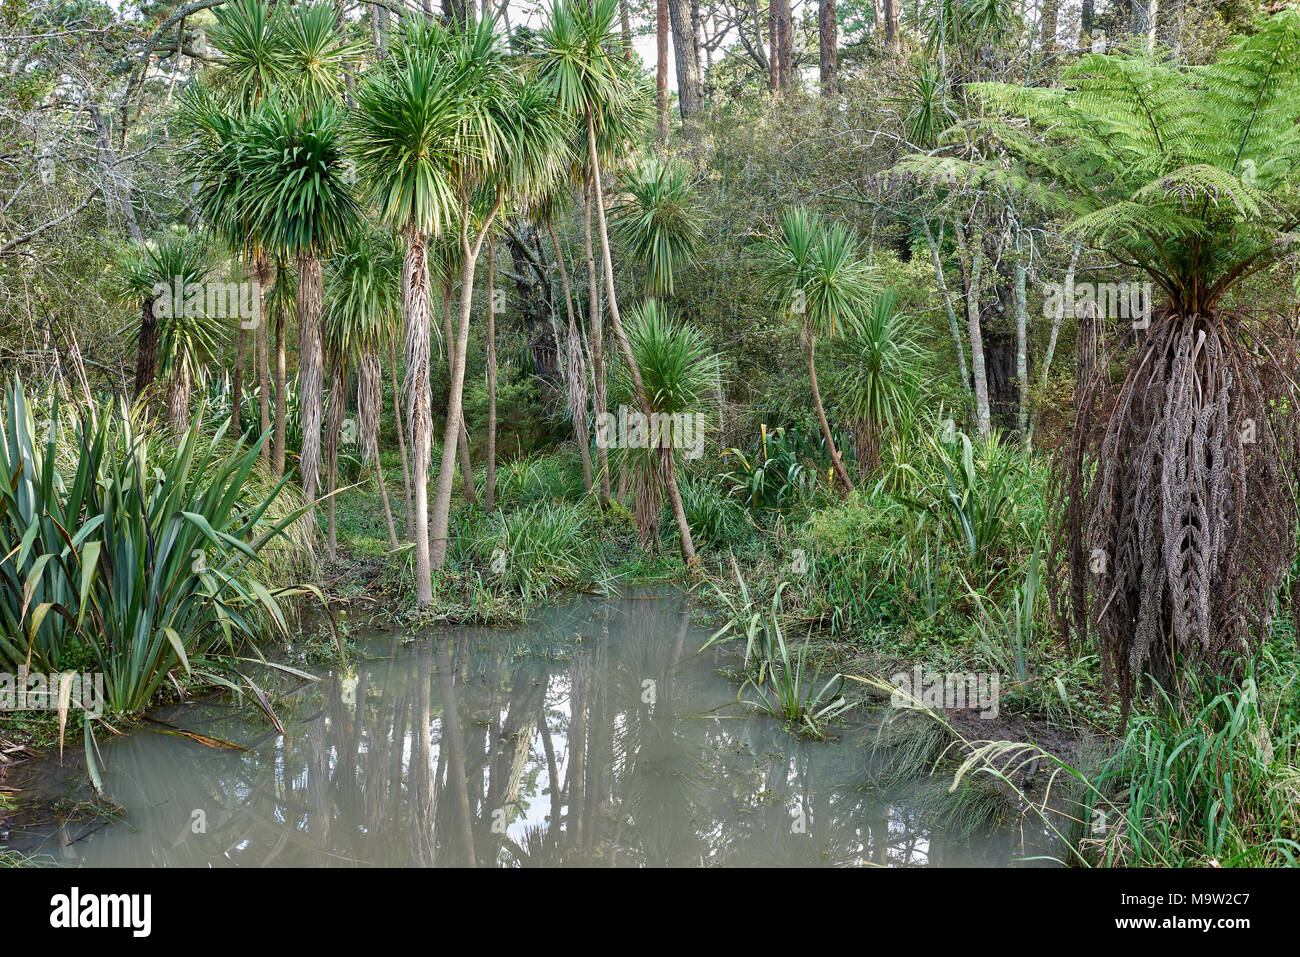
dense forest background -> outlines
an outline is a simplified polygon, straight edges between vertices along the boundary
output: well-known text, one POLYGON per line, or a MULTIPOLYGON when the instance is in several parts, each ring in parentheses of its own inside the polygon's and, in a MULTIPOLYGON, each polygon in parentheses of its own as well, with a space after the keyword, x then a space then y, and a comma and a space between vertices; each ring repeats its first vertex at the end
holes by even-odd
MULTIPOLYGON (((972 762, 1015 792, 1043 761, 1073 779, 1084 823, 1100 810, 1125 827, 1063 834, 1077 863, 1295 863, 1299 718, 1293 621, 1300 446, 1300 13, 1294 4, 1189 0, 835 0, 460 2, 231 0, 116 5, 85 1, 5 4, 0 26, 0 663, 93 664, 110 675, 109 713, 136 716, 185 680, 251 690, 274 723, 273 705, 227 652, 289 630, 297 598, 369 603, 408 622, 514 622, 561 592, 669 581, 689 585, 725 623, 714 638, 742 642, 741 697, 811 737, 886 688, 870 677, 915 664, 1002 677, 1011 735, 1061 744, 1065 759, 1032 746, 913 734, 909 753, 919 774, 959 742, 972 762), (666 445, 627 437, 627 412, 684 423, 666 445), (1086 773, 1073 765, 1094 732, 1105 742, 1086 773)), ((332 653, 348 655, 332 617, 332 653)))

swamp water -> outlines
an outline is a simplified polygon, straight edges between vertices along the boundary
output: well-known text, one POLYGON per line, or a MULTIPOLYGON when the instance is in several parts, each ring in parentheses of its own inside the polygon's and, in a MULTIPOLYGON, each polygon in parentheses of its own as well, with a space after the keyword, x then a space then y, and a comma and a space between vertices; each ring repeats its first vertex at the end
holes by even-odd
MULTIPOLYGON (((580 600, 547 609, 521 630, 460 627, 420 639, 371 629, 356 633, 358 662, 348 674, 333 672, 289 691, 275 703, 286 733, 277 735, 257 708, 219 697, 161 708, 144 725, 102 747, 106 790, 121 812, 56 819, 50 810, 16 814, 6 847, 42 863, 70 866, 526 866, 767 865, 1006 866, 1032 854, 1041 837, 1005 830, 960 834, 927 820, 914 791, 881 784, 888 754, 872 752, 873 727, 835 727, 826 742, 790 736, 779 721, 736 706, 737 683, 718 671, 735 667, 735 648, 699 650, 710 634, 693 624, 682 597, 641 595, 580 600)), ((68 809, 91 796, 80 763, 52 754, 16 767, 5 782, 36 807, 68 809)))

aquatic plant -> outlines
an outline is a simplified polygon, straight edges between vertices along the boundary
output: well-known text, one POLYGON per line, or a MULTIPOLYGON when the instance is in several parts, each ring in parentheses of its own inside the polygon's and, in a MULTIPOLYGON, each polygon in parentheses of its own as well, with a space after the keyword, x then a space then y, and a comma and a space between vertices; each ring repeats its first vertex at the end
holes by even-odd
POLYGON ((746 629, 745 667, 750 672, 738 695, 738 701, 743 700, 746 690, 752 690, 754 697, 749 703, 760 710, 797 725, 800 731, 818 737, 822 736, 826 722, 847 710, 849 706, 842 693, 845 678, 838 673, 822 683, 820 665, 808 673, 811 635, 793 653, 786 642, 781 621, 781 595, 787 585, 783 582, 776 590, 769 613, 749 618, 746 629))

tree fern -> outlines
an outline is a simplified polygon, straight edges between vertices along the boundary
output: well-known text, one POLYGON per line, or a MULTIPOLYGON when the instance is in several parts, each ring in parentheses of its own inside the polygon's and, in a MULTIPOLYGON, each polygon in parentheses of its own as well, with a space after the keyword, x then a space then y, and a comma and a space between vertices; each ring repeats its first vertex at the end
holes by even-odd
POLYGON ((933 158, 913 161, 912 167, 935 175, 960 169, 975 181, 997 175, 1051 211, 1072 211, 1070 231, 1143 270, 1168 293, 1173 309, 1189 315, 1211 309, 1244 277, 1274 261, 1291 247, 1290 234, 1300 220, 1300 193, 1297 189, 1300 153, 1300 11, 1286 10, 1264 22, 1257 34, 1241 39, 1210 65, 1184 66, 1158 55, 1086 55, 1063 73, 1064 89, 1033 89, 1004 84, 972 84, 969 88, 992 112, 971 123, 1022 164, 1018 181, 1003 163, 941 164, 933 158))
POLYGON ((1064 532, 1052 559, 1069 567, 1068 607, 1058 609, 1079 635, 1098 634, 1105 677, 1114 679, 1127 706, 1145 674, 1166 685, 1188 675, 1188 663, 1219 674, 1239 674, 1266 634, 1296 549, 1295 473, 1300 459, 1300 428, 1293 411, 1300 402, 1300 356, 1285 318, 1234 310, 1232 294, 1250 274, 1274 264, 1300 242, 1300 11, 1286 9, 1203 67, 1182 65, 1169 54, 1088 55, 1063 72, 1059 90, 976 83, 967 88, 986 108, 985 115, 948 131, 943 141, 988 158, 964 163, 941 155, 912 158, 905 167, 940 182, 957 176, 976 186, 1014 191, 1064 220, 1065 230, 1130 270, 1143 272, 1164 291, 1164 304, 1138 328, 1122 383, 1111 383, 1105 361, 1079 383, 1073 436, 1060 458, 1064 532))

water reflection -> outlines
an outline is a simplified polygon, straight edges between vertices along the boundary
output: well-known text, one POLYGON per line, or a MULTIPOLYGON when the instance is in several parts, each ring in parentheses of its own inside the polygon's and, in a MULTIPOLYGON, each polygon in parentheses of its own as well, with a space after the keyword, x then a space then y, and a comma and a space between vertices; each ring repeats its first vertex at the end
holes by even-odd
MULTIPOLYGON (((466 629, 418 644, 375 635, 357 672, 304 686, 287 698, 284 737, 272 734, 247 710, 223 701, 177 706, 158 713, 159 725, 123 737, 105 748, 110 793, 126 809, 122 818, 15 831, 13 846, 70 864, 161 866, 373 865, 432 866, 999 865, 1023 854, 1017 834, 998 833, 951 841, 879 784, 879 762, 852 732, 831 743, 797 741, 773 721, 736 710, 734 682, 715 673, 722 659, 696 653, 705 639, 678 597, 581 601, 549 612, 521 632, 466 629), (248 751, 215 749, 165 731, 168 725, 245 745, 248 751)), ((17 786, 46 791, 69 778, 51 763, 30 765, 17 786)))

